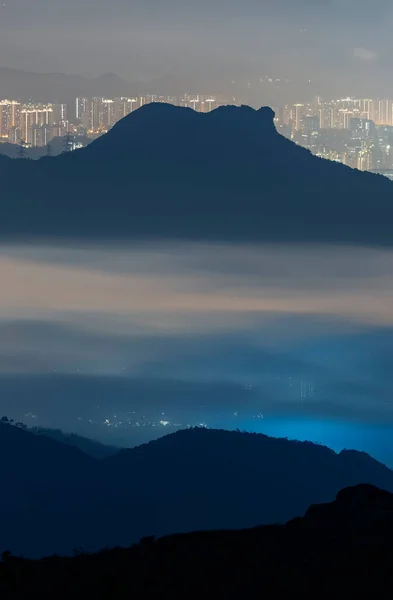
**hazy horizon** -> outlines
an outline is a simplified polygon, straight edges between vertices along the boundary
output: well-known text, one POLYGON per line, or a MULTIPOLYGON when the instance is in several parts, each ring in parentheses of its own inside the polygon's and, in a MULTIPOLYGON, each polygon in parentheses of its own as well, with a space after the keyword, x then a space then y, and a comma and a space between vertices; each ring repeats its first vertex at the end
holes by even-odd
POLYGON ((216 1, 191 5, 175 0, 147 3, 139 0, 130 4, 120 0, 108 4, 101 1, 84 0, 77 3, 73 0, 65 4, 21 1, 5 2, 0 8, 0 44, 1 66, 36 72, 62 72, 94 77, 111 71, 130 81, 149 81, 171 76, 208 85, 216 79, 219 86, 241 81, 241 90, 248 82, 258 95, 258 77, 265 76, 300 80, 306 94, 308 79, 313 91, 338 93, 346 87, 349 93, 367 93, 376 88, 381 95, 390 91, 389 70, 392 43, 390 33, 393 16, 393 9, 388 2, 379 3, 378 10, 370 11, 366 2, 331 0, 313 5, 306 1, 255 2, 248 0, 240 5, 234 2, 226 3, 225 8, 216 1))
POLYGON ((123 430, 125 415, 137 411, 149 421, 169 421, 170 427, 146 431, 145 438, 153 438, 168 432, 174 424, 240 427, 267 433, 309 438, 341 448, 337 438, 352 440, 359 449, 374 448, 377 456, 393 461, 393 453, 377 447, 383 436, 374 434, 384 423, 388 435, 393 424, 391 358, 393 324, 392 251, 315 245, 311 254, 308 247, 292 246, 155 243, 111 248, 100 245, 80 247, 3 246, 0 262, 3 291, 0 300, 1 412, 37 424, 58 426, 115 443, 133 445, 135 430, 123 430), (105 419, 109 418, 113 429, 105 432, 105 419))

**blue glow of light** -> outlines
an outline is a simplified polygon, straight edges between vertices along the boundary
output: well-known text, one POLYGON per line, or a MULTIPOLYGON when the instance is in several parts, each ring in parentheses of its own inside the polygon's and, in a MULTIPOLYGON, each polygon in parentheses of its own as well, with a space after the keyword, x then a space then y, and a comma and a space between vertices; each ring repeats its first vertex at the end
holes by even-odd
POLYGON ((353 449, 366 452, 393 469, 393 426, 382 424, 369 424, 353 422, 346 422, 326 419, 277 417, 270 416, 263 419, 258 419, 247 417, 222 421, 220 425, 218 423, 213 426, 231 429, 237 429, 268 435, 274 437, 283 437, 323 444, 338 452, 344 449, 353 449))

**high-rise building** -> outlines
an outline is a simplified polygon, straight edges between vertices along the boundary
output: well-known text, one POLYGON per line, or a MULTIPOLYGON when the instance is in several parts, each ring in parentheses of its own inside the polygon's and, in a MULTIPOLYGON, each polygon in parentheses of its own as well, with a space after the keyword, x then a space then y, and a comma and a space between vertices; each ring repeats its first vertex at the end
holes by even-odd
POLYGON ((371 99, 359 99, 354 101, 356 104, 361 114, 361 118, 369 120, 372 120, 374 117, 374 101, 371 99))
POLYGON ((377 125, 392 126, 393 124, 393 101, 388 99, 384 100, 375 100, 375 109, 374 114, 375 118, 375 122, 377 125))
POLYGON ((117 122, 118 118, 117 118, 115 109, 116 107, 114 99, 102 99, 102 119, 101 126, 104 130, 108 130, 117 122))
POLYGON ((350 122, 353 117, 354 119, 354 114, 355 114, 353 109, 343 108, 339 108, 338 113, 338 122, 337 124, 339 129, 349 129, 350 127, 350 122))
POLYGON ((80 97, 76 97, 76 119, 78 122, 82 122, 84 118, 84 115, 88 112, 90 103, 89 98, 80 97))
POLYGON ((15 127, 11 127, 8 134, 8 138, 9 142, 15 144, 19 144, 21 140, 21 131, 19 126, 13 126, 15 127))
POLYGON ((301 120, 301 127, 300 138, 296 137, 296 141, 299 141, 301 144, 310 149, 316 148, 317 144, 318 135, 320 130, 320 119, 318 115, 305 115, 301 120))
POLYGON ((31 104, 21 106, 20 115, 20 123, 21 139, 25 141, 28 145, 32 145, 33 141, 33 126, 53 126, 53 105, 31 104))
POLYGON ((303 116, 305 116, 306 110, 305 105, 303 104, 296 104, 293 106, 292 115, 293 128, 296 132, 301 130, 301 125, 303 116))
POLYGON ((63 123, 68 122, 68 115, 67 104, 53 104, 52 108, 53 110, 53 122, 56 123, 63 123))
POLYGON ((19 127, 20 114, 20 110, 21 106, 18 100, 0 100, 0 138, 8 138, 11 128, 15 127, 19 127))
POLYGON ((101 131, 104 129, 103 124, 103 99, 95 96, 92 100, 92 130, 95 132, 101 131))
POLYGON ((328 104, 324 104, 318 108, 319 119, 320 129, 330 129, 334 128, 334 114, 333 107, 328 104))
POLYGON ((91 98, 80 97, 76 99, 76 117, 78 124, 84 127, 88 131, 93 131, 93 102, 91 98))
POLYGON ((33 125, 31 129, 31 145, 34 147, 43 147, 47 145, 52 141, 53 137, 53 127, 50 125, 33 125))
POLYGON ((21 140, 28 144, 31 144, 32 132, 32 127, 37 124, 35 118, 36 116, 34 111, 29 110, 24 107, 22 107, 20 114, 20 132, 21 140))

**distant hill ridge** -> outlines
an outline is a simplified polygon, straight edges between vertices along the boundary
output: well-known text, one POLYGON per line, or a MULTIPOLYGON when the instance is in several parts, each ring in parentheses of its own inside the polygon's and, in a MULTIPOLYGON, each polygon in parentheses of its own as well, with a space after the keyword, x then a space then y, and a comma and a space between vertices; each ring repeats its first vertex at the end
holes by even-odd
POLYGON ((112 97, 130 94, 132 89, 135 95, 137 86, 133 85, 112 73, 107 73, 91 79, 82 76, 62 73, 38 73, 9 68, 0 67, 0 87, 9 99, 19 99, 23 102, 29 101, 40 102, 67 103, 74 107, 76 96, 105 96, 112 97))
POLYGON ((59 429, 36 427, 30 430, 37 435, 42 435, 77 448, 90 456, 98 459, 105 458, 117 452, 118 448, 108 445, 106 445, 92 439, 72 433, 65 433, 59 429))

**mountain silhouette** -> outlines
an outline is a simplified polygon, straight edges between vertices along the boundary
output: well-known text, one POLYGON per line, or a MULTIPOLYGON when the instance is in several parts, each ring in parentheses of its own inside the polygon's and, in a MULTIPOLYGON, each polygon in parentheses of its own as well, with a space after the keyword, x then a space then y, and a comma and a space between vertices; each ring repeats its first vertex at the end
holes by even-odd
POLYGON ((304 513, 311 504, 331 501, 341 488, 366 482, 393 492, 393 472, 364 453, 345 451, 337 454, 324 446, 273 438, 263 435, 198 428, 180 431, 131 450, 123 450, 100 461, 67 444, 6 424, 0 424, 0 446, 2 485, 0 509, 3 518, 0 530, 0 551, 9 550, 14 553, 37 557, 54 553, 71 554, 74 548, 82 547, 89 552, 105 547, 127 546, 144 536, 203 530, 251 527, 271 523, 282 523, 304 513))
POLYGON ((82 96, 90 97, 94 96, 109 97, 128 95, 137 87, 112 73, 107 73, 91 79, 78 75, 59 73, 36 73, 10 68, 0 67, 0 88, 4 90, 10 99, 19 99, 23 102, 40 102, 67 103, 74 107, 75 97, 82 96))
POLYGON ((224 106, 206 114, 196 113, 190 109, 161 104, 149 104, 124 118, 109 132, 84 149, 49 159, 44 158, 37 162, 18 160, 0 166, 2 185, 0 236, 34 236, 133 239, 175 238, 179 239, 284 242, 331 242, 373 244, 391 244, 392 238, 389 224, 393 214, 393 185, 387 178, 351 169, 341 164, 321 159, 278 134, 274 126, 274 112, 269 108, 253 109, 249 107, 224 106), (67 179, 68 186, 60 184, 67 179))
POLYGON ((240 530, 203 531, 160 538, 148 537, 127 549, 116 548, 90 555, 80 551, 72 558, 51 557, 38 561, 31 561, 5 553, 0 568, 0 594, 6 598, 39 597, 44 600, 55 597, 60 600, 72 597, 95 598, 145 598, 167 596, 174 598, 197 597, 236 598, 278 597, 329 598, 342 592, 342 596, 360 598, 387 597, 390 589, 393 552, 393 495, 370 485, 359 485, 341 490, 333 502, 309 507, 305 514, 282 525, 273 525, 240 530))

